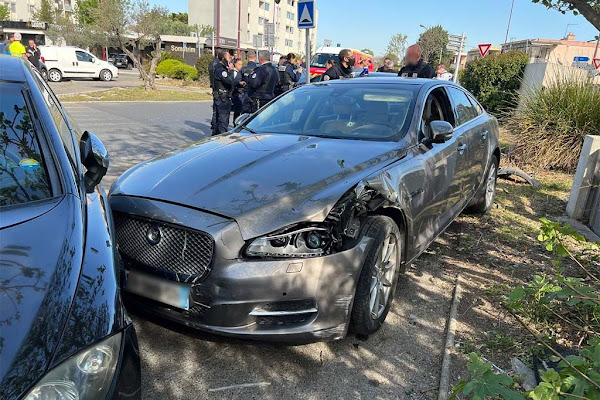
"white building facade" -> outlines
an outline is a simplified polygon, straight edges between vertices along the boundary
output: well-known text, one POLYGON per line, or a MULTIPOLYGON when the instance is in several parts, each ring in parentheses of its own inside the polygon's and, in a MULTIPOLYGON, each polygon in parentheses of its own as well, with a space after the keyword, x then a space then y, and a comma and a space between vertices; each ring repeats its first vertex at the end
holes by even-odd
MULTIPOLYGON (((10 14, 8 19, 11 21, 27 22, 33 20, 33 15, 36 9, 40 7, 41 0, 0 0, 0 4, 4 4, 8 6, 10 14)), ((74 11, 74 6, 75 0, 54 0, 53 2, 57 10, 63 12, 70 13, 74 11)))
MULTIPOLYGON (((263 38, 262 46, 258 46, 258 50, 270 50, 264 44, 265 32, 265 24, 275 22, 275 30, 273 52, 284 55, 291 52, 298 54, 304 54, 306 50, 305 31, 297 28, 298 12, 298 0, 281 0, 279 5, 273 0, 188 0, 189 23, 192 25, 211 26, 215 29, 215 48, 223 48, 233 50, 256 50, 254 43, 254 36, 258 35, 263 38)), ((315 28, 310 31, 312 48, 315 48, 317 33, 315 28)), ((315 10, 315 18, 318 22, 318 10, 315 10)), ((211 38, 206 45, 211 46, 211 38)))

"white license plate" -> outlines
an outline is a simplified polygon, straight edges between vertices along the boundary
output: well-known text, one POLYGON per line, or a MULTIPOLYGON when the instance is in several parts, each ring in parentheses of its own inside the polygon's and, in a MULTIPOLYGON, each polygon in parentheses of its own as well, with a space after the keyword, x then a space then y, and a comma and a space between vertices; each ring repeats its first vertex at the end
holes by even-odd
POLYGON ((188 310, 189 306, 190 287, 187 285, 157 278, 149 275, 131 271, 126 271, 127 278, 125 288, 126 291, 178 308, 188 310))

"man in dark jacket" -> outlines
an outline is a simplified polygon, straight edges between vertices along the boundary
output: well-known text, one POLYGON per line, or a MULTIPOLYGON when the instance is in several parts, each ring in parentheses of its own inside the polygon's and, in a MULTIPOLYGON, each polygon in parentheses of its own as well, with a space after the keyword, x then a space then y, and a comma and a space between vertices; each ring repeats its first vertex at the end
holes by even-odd
POLYGON ((41 53, 34 40, 30 40, 28 41, 28 45, 26 48, 26 56, 27 56, 30 63, 39 71, 40 69, 40 61, 41 53))
POLYGON ((231 62, 231 54, 225 50, 218 50, 217 57, 219 62, 215 67, 213 77, 213 118, 216 119, 212 132, 213 136, 229 131, 229 123, 232 105, 231 98, 232 92, 234 88, 233 69, 231 62))
POLYGON ((323 74, 322 80, 325 81, 337 79, 353 78, 352 67, 352 51, 348 49, 344 49, 339 52, 339 62, 336 63, 323 74))
POLYGON ((277 96, 288 91, 294 87, 294 84, 298 82, 302 71, 301 67, 295 72, 294 66, 296 58, 295 53, 289 53, 285 58, 284 62, 278 66, 279 82, 277 86, 275 91, 275 95, 277 96))
POLYGON ((408 47, 406 55, 406 65, 399 71, 398 76, 402 77, 417 78, 427 78, 431 79, 435 77, 436 73, 432 67, 428 64, 423 61, 421 57, 421 50, 420 45, 416 44, 408 47))
POLYGON ((274 98, 274 90, 279 80, 278 71, 270 62, 270 53, 267 51, 259 51, 259 61, 261 65, 253 70, 249 78, 248 93, 252 102, 252 112, 256 112, 259 108, 264 106, 274 98))

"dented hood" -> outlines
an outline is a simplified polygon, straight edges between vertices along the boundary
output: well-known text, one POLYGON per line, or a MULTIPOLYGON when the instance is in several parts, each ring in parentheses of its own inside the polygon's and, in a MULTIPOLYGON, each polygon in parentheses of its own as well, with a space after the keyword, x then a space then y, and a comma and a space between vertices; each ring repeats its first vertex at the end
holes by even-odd
POLYGON ((129 195, 161 200, 192 207, 235 219, 239 226, 244 240, 265 234, 294 223, 305 221, 322 221, 340 196, 363 178, 394 161, 403 153, 402 143, 334 139, 278 134, 266 134, 248 135, 233 134, 210 138, 173 151, 133 167, 114 183, 110 195, 129 195))

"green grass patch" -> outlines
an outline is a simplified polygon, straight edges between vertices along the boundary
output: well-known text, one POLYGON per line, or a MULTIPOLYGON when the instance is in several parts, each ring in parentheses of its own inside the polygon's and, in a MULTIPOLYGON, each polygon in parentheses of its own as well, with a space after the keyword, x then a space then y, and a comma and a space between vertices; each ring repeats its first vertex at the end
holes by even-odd
POLYGON ((212 95, 206 91, 200 90, 173 90, 167 89, 145 90, 142 88, 114 88, 106 90, 85 93, 60 96, 61 102, 105 101, 201 101, 212 100, 212 95))

